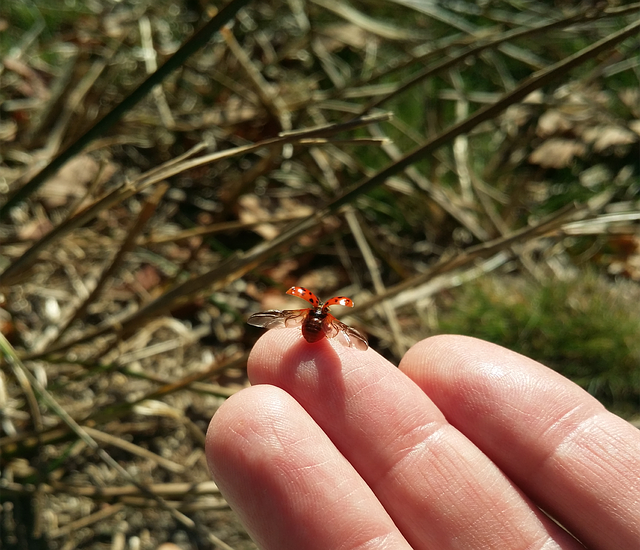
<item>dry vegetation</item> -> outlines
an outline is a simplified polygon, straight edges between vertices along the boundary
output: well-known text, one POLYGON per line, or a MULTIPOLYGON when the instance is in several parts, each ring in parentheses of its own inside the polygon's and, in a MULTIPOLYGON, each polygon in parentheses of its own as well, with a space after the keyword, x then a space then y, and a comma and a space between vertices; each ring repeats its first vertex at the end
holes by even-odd
POLYGON ((32 4, 13 2, 0 18, 0 99, 0 208, 0 326, 2 330, 0 536, 3 548, 155 548, 168 540, 183 548, 254 548, 210 480, 203 452, 204 434, 211 415, 225 398, 244 386, 246 355, 260 332, 245 325, 247 314, 284 305, 283 290, 296 283, 323 295, 347 294, 358 304, 348 321, 369 335, 371 345, 394 361, 415 341, 442 330, 476 333, 548 361, 609 404, 632 416, 640 402, 638 288, 640 277, 640 59, 637 54, 640 4, 519 2, 437 3, 297 0, 248 3, 223 29, 205 27, 191 52, 179 48, 217 12, 207 2, 39 1, 32 4), (134 89, 165 62, 176 66, 141 90, 134 89))

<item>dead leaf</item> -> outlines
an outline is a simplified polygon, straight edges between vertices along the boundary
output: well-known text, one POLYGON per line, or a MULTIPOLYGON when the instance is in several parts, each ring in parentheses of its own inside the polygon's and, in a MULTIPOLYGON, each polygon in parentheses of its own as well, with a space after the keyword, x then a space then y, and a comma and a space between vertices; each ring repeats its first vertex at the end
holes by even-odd
MULTIPOLYGON (((250 224, 262 220, 268 219, 273 216, 268 210, 263 207, 259 198, 254 195, 244 195, 238 198, 238 217, 241 222, 250 224)), ((265 223, 256 226, 251 229, 265 239, 270 240, 276 237, 279 233, 278 229, 274 224, 265 223)))
POLYGON ((559 169, 569 166, 576 156, 580 157, 585 154, 586 148, 584 144, 573 140, 561 138, 551 138, 544 142, 531 153, 528 160, 533 164, 539 165, 545 168, 554 168, 559 169))
POLYGON ((319 39, 327 51, 332 52, 338 51, 342 49, 347 45, 357 50, 365 49, 367 40, 367 33, 361 28, 355 25, 347 23, 330 25, 320 31, 319 39))
MULTIPOLYGON (((43 185, 38 194, 44 201, 47 207, 54 208, 65 204, 72 198, 76 198, 86 194, 88 184, 94 181, 100 169, 100 164, 89 155, 79 155, 69 161, 51 178, 43 185)), ((106 182, 116 170, 116 166, 110 163, 100 174, 100 183, 106 182)))
POLYGON ((538 121, 538 125, 537 134, 541 137, 545 137, 560 133, 563 133, 571 129, 572 126, 570 121, 566 116, 556 109, 550 109, 541 115, 538 121))
POLYGON ((619 95, 620 99, 624 104, 632 113, 636 117, 640 116, 640 89, 636 87, 632 88, 626 88, 620 91, 619 95))
POLYGON ((633 120, 629 122, 629 128, 634 132, 640 136, 640 120, 633 120))
POLYGON ((294 259, 283 259, 267 271, 269 277, 275 282, 282 284, 286 284, 286 280, 291 278, 292 272, 297 270, 300 266, 299 262, 294 259))
MULTIPOLYGON (((264 207, 260 198, 254 195, 243 195, 238 200, 238 216, 240 220, 245 223, 254 223, 262 220, 266 220, 281 217, 299 217, 311 215, 314 212, 312 208, 297 201, 284 197, 281 200, 276 212, 272 212, 264 207)), ((264 223, 253 227, 252 230, 267 240, 273 239, 280 234, 282 228, 281 224, 264 223)))
POLYGON ((629 130, 621 126, 613 125, 601 125, 589 128, 583 132, 582 137, 586 143, 593 143, 593 150, 596 152, 601 152, 613 146, 630 144, 637 141, 637 136, 629 130))
POLYGON ((0 121, 0 142, 11 142, 15 140, 17 135, 18 125, 14 120, 9 120, 5 121, 0 121))
POLYGON ((13 72, 23 78, 22 85, 19 86, 23 94, 29 97, 34 97, 45 100, 49 97, 49 92, 43 80, 38 73, 28 65, 15 57, 5 56, 2 60, 5 69, 13 72))
MULTIPOLYGON (((340 278, 335 268, 325 267, 310 271, 301 276, 297 284, 306 288, 312 289, 316 294, 325 294, 328 289, 336 288, 340 283, 340 278)), ((328 299, 331 296, 319 296, 324 300, 328 299)))
POLYGON ((523 104, 516 104, 507 108, 502 118, 504 128, 508 135, 514 137, 518 135, 520 128, 526 124, 532 118, 533 111, 529 105, 523 104))
POLYGON ((49 219, 43 218, 38 218, 30 221, 24 225, 20 226, 17 232, 17 235, 20 240, 39 240, 52 230, 53 225, 49 219))
POLYGON ((153 266, 147 264, 142 266, 136 273, 135 276, 136 281, 144 290, 148 291, 156 287, 160 284, 161 280, 160 274, 157 269, 153 266))

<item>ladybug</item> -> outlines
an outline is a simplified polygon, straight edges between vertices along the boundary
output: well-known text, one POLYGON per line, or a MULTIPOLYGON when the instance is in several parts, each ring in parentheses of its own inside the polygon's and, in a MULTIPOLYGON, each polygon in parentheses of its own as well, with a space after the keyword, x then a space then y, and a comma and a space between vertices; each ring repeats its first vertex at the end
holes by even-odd
POLYGON ((318 342, 324 338, 337 338, 341 344, 363 351, 368 349, 367 339, 358 331, 341 322, 328 312, 328 308, 335 305, 354 307, 353 301, 349 298, 340 296, 329 299, 326 303, 322 303, 315 294, 303 287, 293 286, 285 293, 304 299, 314 307, 294 310, 271 310, 257 313, 250 316, 247 321, 250 325, 269 329, 301 326, 303 336, 307 342, 312 343, 318 342))

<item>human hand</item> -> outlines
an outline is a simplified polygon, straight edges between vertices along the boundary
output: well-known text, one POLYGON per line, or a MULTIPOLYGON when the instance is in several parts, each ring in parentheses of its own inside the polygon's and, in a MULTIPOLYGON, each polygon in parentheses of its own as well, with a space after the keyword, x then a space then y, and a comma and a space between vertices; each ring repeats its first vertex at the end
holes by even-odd
POLYGON ((325 340, 311 345, 303 340, 298 328, 268 331, 254 346, 247 367, 252 386, 233 396, 216 413, 207 432, 207 458, 215 481, 260 548, 305 550, 396 549, 575 549, 583 546, 540 511, 538 506, 558 520, 589 549, 640 549, 640 431, 603 408, 593 397, 559 374, 527 358, 493 344, 462 336, 438 336, 422 341, 409 350, 397 369, 373 350, 362 352, 325 340))

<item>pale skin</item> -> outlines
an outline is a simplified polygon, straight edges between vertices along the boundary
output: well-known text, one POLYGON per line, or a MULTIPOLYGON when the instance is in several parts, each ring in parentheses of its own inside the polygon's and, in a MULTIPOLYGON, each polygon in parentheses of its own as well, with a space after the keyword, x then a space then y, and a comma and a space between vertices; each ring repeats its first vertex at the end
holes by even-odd
POLYGON ((251 386, 228 399, 214 416, 207 435, 207 454, 213 477, 259 547, 264 550, 463 549, 583 549, 636 550, 640 547, 640 430, 605 410, 596 400, 567 379, 532 360, 495 345, 467 337, 438 335, 412 346, 397 369, 374 350, 360 351, 326 339, 309 345, 296 328, 268 331, 256 344, 247 363, 251 386), (541 512, 539 507, 558 520, 572 536, 541 512))

